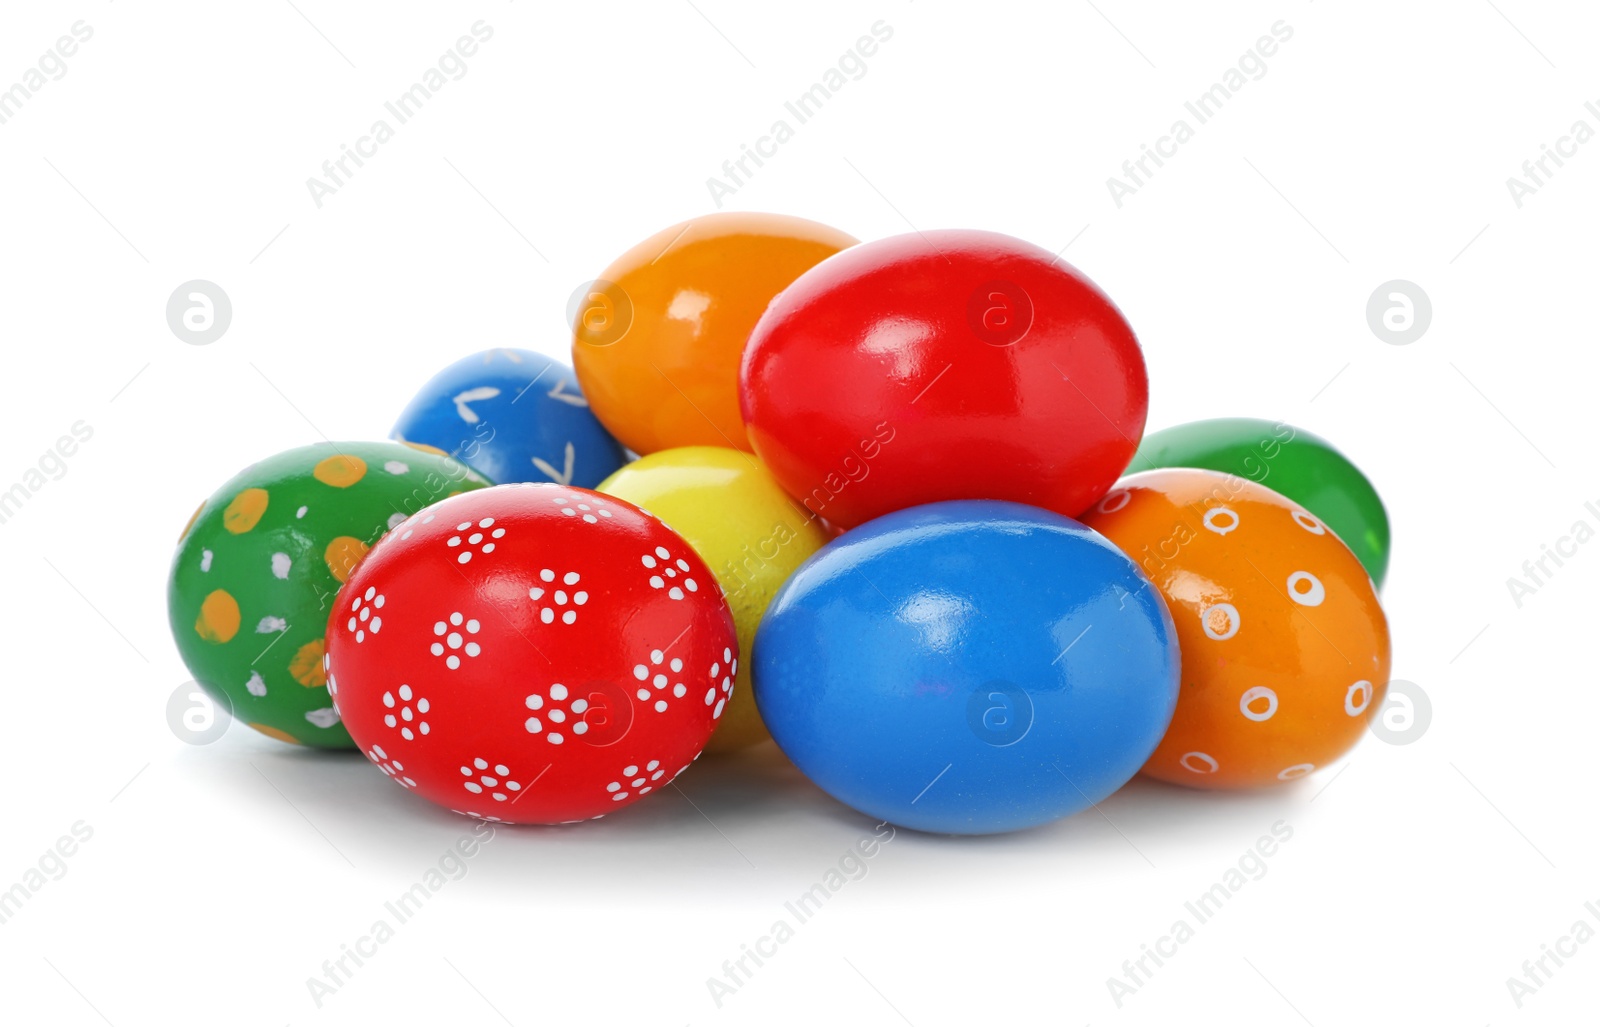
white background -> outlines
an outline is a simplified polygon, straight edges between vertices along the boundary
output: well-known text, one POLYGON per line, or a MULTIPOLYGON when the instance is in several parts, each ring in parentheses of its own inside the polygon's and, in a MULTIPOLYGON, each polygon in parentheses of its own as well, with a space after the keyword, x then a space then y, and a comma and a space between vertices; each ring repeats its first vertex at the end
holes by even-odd
POLYGON ((0 353, 4 362, 0 490, 81 419, 95 436, 1 531, 5 670, 0 690, 0 888, 10 887, 78 820, 94 835, 0 932, 0 1018, 14 1024, 611 1023, 1568 1024, 1592 1019, 1600 990, 1600 941, 1586 944, 1518 1009, 1505 983, 1600 904, 1595 813, 1597 543, 1585 547, 1518 608, 1505 582, 1600 504, 1593 454, 1596 141, 1517 207, 1505 182, 1600 99, 1594 8, 1553 2, 1090 4, 811 3, 775 9, 723 0, 620 4, 134 3, 6 4, 0 26, 0 89, 82 18, 95 35, 0 131, 0 353), (356 757, 294 751, 237 726, 209 747, 180 743, 163 715, 168 695, 188 677, 167 634, 163 595, 170 548, 196 502, 250 460, 322 438, 381 437, 414 388, 443 363, 492 344, 566 353, 563 307, 576 286, 646 234, 714 208, 705 183, 881 18, 894 37, 726 206, 810 216, 866 239, 936 226, 994 228, 1058 250, 1112 294, 1142 338, 1151 374, 1151 428, 1218 414, 1283 418, 1333 439, 1379 483, 1395 526, 1387 602, 1396 673, 1431 697, 1432 725, 1410 746, 1369 738, 1343 763, 1275 792, 1210 795, 1136 782, 1094 812, 1016 836, 963 840, 900 833, 720 1009, 706 985, 872 828, 768 753, 687 774, 673 793, 580 829, 504 831, 319 1010, 306 986, 472 826, 409 797, 356 757), (1254 80, 1119 209, 1104 184, 1280 19, 1295 33, 1254 80), (480 18, 495 34, 450 83, 319 210, 305 185, 480 18), (1294 838, 1121 1009, 1106 986, 1280 819, 1294 838), (234 302, 234 323, 215 345, 187 346, 165 324, 166 297, 195 277, 219 283, 234 302), (1394 347, 1368 330, 1367 297, 1389 279, 1413 280, 1432 298, 1433 322, 1419 342, 1394 347))

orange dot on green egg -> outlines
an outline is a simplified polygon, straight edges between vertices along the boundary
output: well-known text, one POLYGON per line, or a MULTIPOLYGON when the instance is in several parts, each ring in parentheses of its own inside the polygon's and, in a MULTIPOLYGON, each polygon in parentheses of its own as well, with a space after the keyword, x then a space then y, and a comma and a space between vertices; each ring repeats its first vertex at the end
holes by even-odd
POLYGON ((324 648, 324 641, 320 638, 302 645, 292 659, 289 667, 291 676, 302 685, 309 688, 326 686, 326 674, 323 662, 324 648))
POLYGON ((223 523, 226 530, 233 534, 244 534, 255 527, 267 509, 269 498, 266 490, 258 487, 252 487, 242 491, 228 504, 223 513, 223 523))
POLYGON ((357 564, 365 555, 369 548, 365 542, 351 536, 337 536, 329 542, 325 550, 325 560, 331 575, 341 583, 347 580, 357 564))
POLYGON ((200 612, 195 624, 196 633, 205 641, 217 644, 227 643, 238 633, 241 619, 240 607, 234 597, 225 590, 217 589, 208 594, 202 602, 200 612))
POLYGON ((249 727, 271 738, 291 744, 300 745, 300 741, 283 730, 259 723, 248 723, 249 727))
POLYGON ((186 524, 181 533, 178 542, 181 544, 188 536, 194 525, 199 518, 206 503, 203 502, 198 505, 186 524))
POLYGON ((313 475, 318 481, 336 488, 348 488, 362 479, 366 473, 367 466, 364 460, 357 456, 345 454, 336 454, 319 462, 313 469, 313 475))

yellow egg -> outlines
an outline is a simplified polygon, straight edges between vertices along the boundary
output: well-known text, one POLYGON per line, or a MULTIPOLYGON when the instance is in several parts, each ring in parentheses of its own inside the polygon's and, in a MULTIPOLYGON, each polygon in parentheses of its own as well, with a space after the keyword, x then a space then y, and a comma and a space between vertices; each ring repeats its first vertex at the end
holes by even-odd
POLYGON ((660 450, 621 468, 598 486, 598 491, 618 497, 652 513, 685 538, 707 564, 726 594, 735 619, 740 648, 739 667, 732 700, 706 750, 711 753, 730 752, 769 738, 757 710, 750 683, 751 649, 758 625, 776 590, 806 558, 823 546, 829 537, 820 524, 783 491, 759 459, 751 454, 730 448, 696 446, 660 450))

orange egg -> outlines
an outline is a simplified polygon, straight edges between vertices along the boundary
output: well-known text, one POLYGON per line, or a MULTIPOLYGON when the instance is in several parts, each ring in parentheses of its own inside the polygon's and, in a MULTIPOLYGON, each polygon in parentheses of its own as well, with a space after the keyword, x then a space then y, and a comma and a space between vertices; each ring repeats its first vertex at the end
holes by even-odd
POLYGON ((738 378, 742 352, 751 332, 770 300, 809 268, 858 240, 822 224, 783 215, 723 212, 699 217, 663 230, 626 252, 575 297, 573 363, 582 389, 594 414, 619 441, 641 455, 672 447, 705 445, 751 449, 740 412, 738 378))
POLYGON ((1175 718, 1142 772, 1165 781, 1200 788, 1244 788, 1295 780, 1331 763, 1354 746, 1383 703, 1390 672, 1390 642, 1386 620, 1366 570, 1344 543, 1312 514, 1267 487, 1224 473, 1192 469, 1167 469, 1127 476, 1082 518, 1139 563, 1170 606, 1182 653, 1182 678, 1175 718))

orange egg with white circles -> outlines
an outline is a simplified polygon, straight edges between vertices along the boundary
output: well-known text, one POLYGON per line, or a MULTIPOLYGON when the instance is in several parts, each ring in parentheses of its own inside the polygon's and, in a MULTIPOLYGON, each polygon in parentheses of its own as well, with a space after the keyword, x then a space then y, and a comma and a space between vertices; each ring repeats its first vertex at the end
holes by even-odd
POLYGON ((1082 518, 1137 562, 1166 600, 1176 625, 1183 659, 1178 706, 1168 731, 1142 771, 1149 776, 1185 786, 1219 789, 1246 788, 1296 780, 1336 760, 1354 746, 1382 705, 1390 670, 1390 641, 1385 617, 1365 568, 1342 541, 1315 516, 1264 485, 1226 474, 1195 469, 1164 469, 1125 477, 1082 518))

